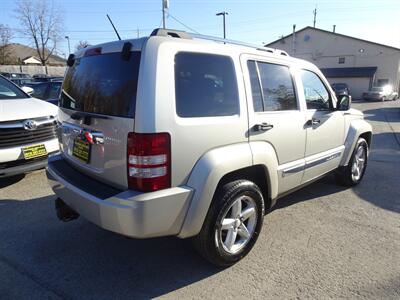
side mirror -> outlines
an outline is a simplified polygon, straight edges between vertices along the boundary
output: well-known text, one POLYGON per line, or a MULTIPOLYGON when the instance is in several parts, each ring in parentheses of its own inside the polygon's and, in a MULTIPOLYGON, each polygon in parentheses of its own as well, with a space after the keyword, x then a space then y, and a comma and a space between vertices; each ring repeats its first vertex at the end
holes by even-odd
POLYGON ((22 86, 21 88, 26 94, 31 95, 33 94, 34 90, 33 88, 25 86, 22 86))
POLYGON ((350 95, 341 95, 337 97, 339 98, 338 99, 337 110, 345 111, 349 109, 350 109, 351 104, 351 100, 352 100, 350 95))

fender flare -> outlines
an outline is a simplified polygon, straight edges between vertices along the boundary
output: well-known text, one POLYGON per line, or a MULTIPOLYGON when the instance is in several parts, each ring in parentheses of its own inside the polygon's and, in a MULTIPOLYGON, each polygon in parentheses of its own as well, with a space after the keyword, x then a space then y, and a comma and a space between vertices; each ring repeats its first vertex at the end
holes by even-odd
POLYGON ((372 135, 372 127, 369 123, 362 119, 359 119, 351 121, 345 141, 345 148, 340 165, 341 166, 347 166, 350 160, 352 153, 357 141, 359 136, 364 133, 371 133, 372 135))
MULTIPOLYGON (((207 214, 215 192, 218 185, 223 176, 231 172, 254 165, 253 158, 253 148, 256 150, 256 157, 258 162, 269 161, 260 159, 259 150, 261 150, 258 145, 254 146, 250 143, 245 143, 235 144, 222 147, 211 150, 203 155, 196 163, 189 177, 186 185, 194 190, 193 194, 185 219, 178 237, 185 238, 196 235, 200 232, 207 214)), ((266 151, 265 146, 262 151, 266 151)), ((272 176, 268 172, 267 176, 272 176)), ((260 142, 266 145, 268 143, 260 142)), ((268 156, 264 152, 263 155, 268 156)), ((275 160, 277 166, 276 155, 275 160)))

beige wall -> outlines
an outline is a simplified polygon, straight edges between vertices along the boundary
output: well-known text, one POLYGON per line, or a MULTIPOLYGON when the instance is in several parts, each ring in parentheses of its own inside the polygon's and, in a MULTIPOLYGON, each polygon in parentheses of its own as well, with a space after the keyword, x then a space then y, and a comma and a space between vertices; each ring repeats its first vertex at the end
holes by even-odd
POLYGON ((290 55, 305 59, 315 64, 320 68, 362 67, 378 67, 375 82, 379 79, 389 79, 389 83, 396 89, 399 89, 400 71, 400 50, 361 41, 351 38, 316 30, 310 28, 296 34, 295 43, 295 53, 293 53, 292 44, 292 36, 287 37, 282 44, 280 41, 268 46, 287 51, 290 55), (345 64, 338 63, 339 57, 345 57, 345 64), (365 49, 361 53, 360 49, 365 49))
POLYGON ((46 67, 47 69, 47 74, 51 76, 64 76, 65 71, 67 67, 59 66, 60 67, 55 66, 51 66, 43 67, 45 66, 19 65, 0 65, 0 72, 21 73, 26 73, 32 76, 32 75, 39 74, 46 74, 46 67))

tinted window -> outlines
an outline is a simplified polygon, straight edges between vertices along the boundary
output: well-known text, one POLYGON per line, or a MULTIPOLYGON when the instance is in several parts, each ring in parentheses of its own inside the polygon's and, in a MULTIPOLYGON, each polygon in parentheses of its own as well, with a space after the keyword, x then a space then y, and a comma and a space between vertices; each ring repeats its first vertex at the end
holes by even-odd
POLYGON ((197 117, 220 116, 227 116, 234 115, 239 113, 239 104, 236 77, 233 62, 230 57, 216 55, 180 52, 175 56, 175 76, 176 108, 177 114, 181 117, 197 117))
POLYGON ((330 109, 330 97, 328 92, 324 85, 318 76, 314 73, 306 70, 301 70, 301 76, 302 80, 304 89, 304 93, 307 106, 307 109, 318 109, 323 110, 330 109))
POLYGON ((342 90, 347 89, 347 85, 342 83, 335 83, 331 85, 333 89, 338 90, 342 90))
POLYGON ((7 80, 3 78, 0 77, 0 100, 4 100, 22 98, 28 98, 28 96, 13 84, 7 80))
POLYGON ((48 97, 46 98, 50 99, 54 99, 59 98, 61 85, 61 82, 54 83, 54 81, 51 85, 48 97))
POLYGON ((133 117, 135 107, 140 58, 140 52, 131 52, 130 57, 126 60, 122 59, 121 53, 109 53, 98 55, 77 58, 73 66, 69 68, 64 79, 60 101, 60 106, 66 108, 91 113, 103 114, 124 117, 133 117))
POLYGON ((247 62, 250 78, 250 79, 252 94, 254 110, 255 112, 263 111, 263 100, 260 83, 257 71, 257 67, 255 61, 248 61, 248 64, 247 62))
POLYGON ((297 109, 297 103, 294 91, 293 81, 288 67, 286 66, 272 64, 260 62, 257 62, 259 70, 261 80, 263 100, 264 104, 264 110, 267 111, 293 110, 297 109))
POLYGON ((32 94, 33 97, 40 99, 45 100, 46 93, 48 85, 45 83, 41 84, 30 84, 29 86, 33 88, 34 90, 34 92, 32 94))

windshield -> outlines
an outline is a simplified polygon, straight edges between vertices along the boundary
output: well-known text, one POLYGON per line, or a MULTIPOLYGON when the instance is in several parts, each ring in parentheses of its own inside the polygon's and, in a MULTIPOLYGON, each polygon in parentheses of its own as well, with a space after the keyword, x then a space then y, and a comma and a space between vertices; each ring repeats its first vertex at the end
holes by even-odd
POLYGON ((383 88, 381 87, 374 87, 373 86, 372 91, 376 91, 379 92, 383 91, 383 88))
POLYGON ((18 99, 23 98, 29 98, 29 96, 27 95, 12 83, 5 79, 1 77, 0 78, 0 100, 18 99))
POLYGON ((121 53, 109 53, 98 55, 77 58, 73 66, 68 69, 63 83, 60 101, 60 107, 84 112, 109 115, 123 117, 133 117, 135 107, 137 86, 140 58, 140 52, 136 51, 131 53, 130 57, 126 61, 121 57, 121 53))
POLYGON ((346 89, 347 87, 347 85, 342 83, 336 83, 332 84, 333 89, 340 90, 346 89))
POLYGON ((33 97, 40 99, 45 100, 45 94, 47 89, 47 85, 46 83, 40 84, 42 83, 32 83, 30 84, 26 84, 26 86, 30 87, 34 90, 32 94, 33 97))

